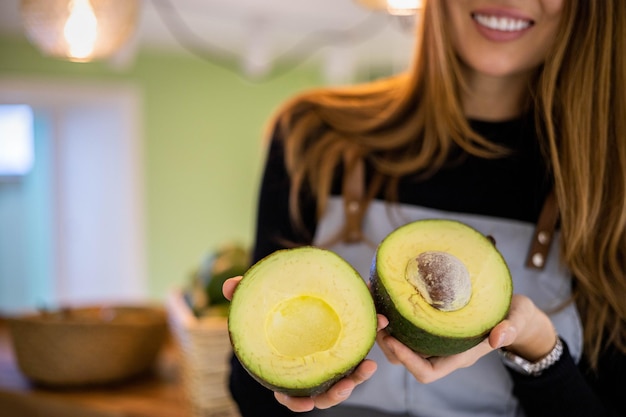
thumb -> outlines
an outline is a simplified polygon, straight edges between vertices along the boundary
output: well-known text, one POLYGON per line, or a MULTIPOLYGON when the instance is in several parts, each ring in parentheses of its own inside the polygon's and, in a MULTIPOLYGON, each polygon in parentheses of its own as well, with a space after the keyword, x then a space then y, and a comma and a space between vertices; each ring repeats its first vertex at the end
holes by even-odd
POLYGON ((491 332, 489 338, 489 343, 494 349, 510 345, 515 342, 520 332, 526 328, 528 322, 534 313, 534 305, 531 300, 524 296, 520 295, 514 295, 511 302, 511 306, 507 318, 494 327, 491 332))
POLYGON ((514 342, 517 336, 517 328, 508 320, 504 320, 495 327, 492 330, 489 336, 489 345, 494 349, 502 348, 511 344, 514 342))
POLYGON ((222 291, 226 299, 231 300, 235 290, 242 278, 242 276, 238 276, 236 277, 230 278, 226 280, 222 286, 222 291))

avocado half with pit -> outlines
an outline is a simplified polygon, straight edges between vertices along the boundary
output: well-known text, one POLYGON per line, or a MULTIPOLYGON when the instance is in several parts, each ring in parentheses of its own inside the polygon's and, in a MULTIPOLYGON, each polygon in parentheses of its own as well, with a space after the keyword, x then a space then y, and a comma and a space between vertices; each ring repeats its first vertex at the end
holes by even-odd
POLYGON ((427 356, 446 356, 462 352, 481 342, 494 326, 505 318, 509 311, 513 288, 510 272, 504 259, 491 240, 473 228, 459 221, 440 219, 428 219, 413 222, 400 227, 385 237, 378 247, 372 263, 370 280, 372 292, 378 312, 386 316, 390 322, 387 328, 389 333, 414 351, 427 356))
POLYGON ((365 358, 375 342, 377 323, 376 310, 366 282, 352 266, 336 254, 328 250, 308 246, 277 251, 254 264, 244 275, 233 296, 229 310, 228 327, 233 350, 243 367, 258 381, 267 388, 293 396, 313 396, 324 392, 337 381, 349 373, 365 358))

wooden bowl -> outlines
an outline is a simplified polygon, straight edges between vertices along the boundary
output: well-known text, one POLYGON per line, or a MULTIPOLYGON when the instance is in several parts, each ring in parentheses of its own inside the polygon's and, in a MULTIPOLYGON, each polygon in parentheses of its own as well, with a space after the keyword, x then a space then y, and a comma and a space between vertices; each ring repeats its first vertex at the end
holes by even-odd
POLYGON ((13 317, 8 319, 9 329, 14 350, 20 370, 32 381, 41 385, 64 387, 103 384, 118 382, 147 371, 154 363, 167 335, 167 323, 166 314, 161 309, 149 307, 124 306, 104 307, 91 306, 78 308, 64 309, 54 313, 43 313, 13 317))

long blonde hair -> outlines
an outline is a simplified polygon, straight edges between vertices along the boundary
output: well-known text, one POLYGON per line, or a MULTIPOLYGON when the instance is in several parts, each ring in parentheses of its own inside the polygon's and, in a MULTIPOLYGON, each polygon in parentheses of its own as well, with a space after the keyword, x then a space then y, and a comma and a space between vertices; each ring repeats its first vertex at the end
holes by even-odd
MULTIPOLYGON (((560 211, 562 260, 575 276, 574 296, 583 317, 585 354, 595 368, 605 340, 626 354, 626 7, 621 0, 572 0, 565 3, 560 30, 552 52, 531 80, 529 87, 529 106, 535 110, 539 136, 548 155, 560 211)), ((367 159, 375 168, 378 181, 371 183, 388 185, 390 199, 401 176, 411 173, 428 175, 445 164, 453 145, 479 157, 492 158, 503 156, 506 150, 489 142, 471 130, 462 109, 460 95, 464 87, 459 63, 443 26, 442 2, 427 2, 419 21, 414 63, 406 73, 363 85, 310 91, 296 97, 280 110, 277 122, 285 134, 286 161, 293 185, 290 206, 294 220, 298 221, 298 197, 305 187, 316 196, 318 217, 322 215, 331 190, 333 175, 347 152, 367 159)))

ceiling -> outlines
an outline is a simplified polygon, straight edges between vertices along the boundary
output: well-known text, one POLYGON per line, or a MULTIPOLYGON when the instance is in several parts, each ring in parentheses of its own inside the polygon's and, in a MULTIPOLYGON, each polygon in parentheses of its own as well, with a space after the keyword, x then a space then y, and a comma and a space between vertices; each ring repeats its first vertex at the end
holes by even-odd
MULTIPOLYGON (((317 59, 324 63, 325 70, 331 78, 341 79, 358 69, 386 66, 391 69, 404 67, 410 58, 413 38, 410 18, 393 17, 385 13, 366 10, 353 0, 143 0, 137 33, 116 59, 124 65, 131 65, 134 54, 138 48, 194 54, 207 59, 239 59, 244 71, 252 75, 264 73, 278 61, 297 63, 307 60, 317 59)), ((23 30, 20 19, 19 0, 1 0, 0 5, 0 33, 21 34, 23 30)))

